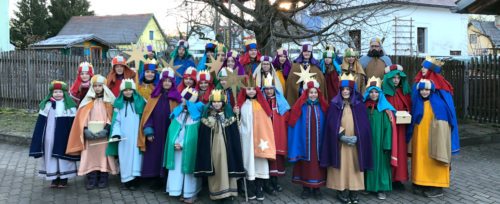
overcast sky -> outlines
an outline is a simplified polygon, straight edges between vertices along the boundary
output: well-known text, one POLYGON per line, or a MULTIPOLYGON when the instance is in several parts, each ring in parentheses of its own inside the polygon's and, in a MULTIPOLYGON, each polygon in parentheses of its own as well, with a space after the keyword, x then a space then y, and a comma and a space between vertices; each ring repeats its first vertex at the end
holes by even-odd
MULTIPOLYGON (((89 0, 91 5, 90 10, 94 11, 96 15, 111 15, 130 14, 134 14, 153 13, 159 22, 163 30, 167 33, 176 33, 176 18, 173 16, 167 16, 167 10, 175 7, 179 5, 183 0, 89 0)), ((14 10, 18 10, 16 5, 19 0, 9 0, 9 14, 11 18, 14 17, 14 10)), ((50 0, 46 1, 50 3, 50 0)))

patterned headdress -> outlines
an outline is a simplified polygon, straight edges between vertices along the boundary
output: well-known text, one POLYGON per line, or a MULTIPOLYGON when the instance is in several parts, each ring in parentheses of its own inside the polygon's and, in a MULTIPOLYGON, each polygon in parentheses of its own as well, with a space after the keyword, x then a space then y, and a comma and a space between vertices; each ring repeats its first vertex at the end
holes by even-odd
POLYGON ((418 90, 425 89, 429 89, 433 91, 435 90, 435 87, 433 83, 432 82, 432 81, 426 79, 422 79, 417 83, 416 88, 418 90))
POLYGON ((247 52, 252 49, 257 49, 257 43, 255 38, 252 38, 248 39, 244 41, 245 45, 245 52, 247 52))
POLYGON ((304 91, 310 89, 310 88, 314 88, 319 89, 320 85, 314 78, 310 78, 305 80, 305 83, 303 83, 303 89, 304 91))
POLYGON ((201 81, 206 81, 211 82, 211 76, 210 72, 206 70, 203 70, 198 72, 196 77, 196 81, 200 82, 201 81))
POLYGON ((122 91, 126 89, 129 89, 136 90, 136 86, 135 82, 131 79, 124 79, 120 85, 120 91, 122 91))
POLYGON ((442 69, 442 67, 445 63, 440 60, 437 59, 429 56, 428 55, 424 61, 423 61, 422 65, 423 67, 431 70, 435 72, 436 73, 441 73, 442 69))
POLYGON ((223 90, 217 89, 213 90, 212 89, 209 100, 211 102, 226 102, 227 98, 226 100, 226 95, 225 95, 223 90))
POLYGON ((184 89, 181 93, 181 95, 185 100, 193 102, 196 102, 198 98, 198 92, 194 89, 190 87, 188 87, 184 89))
POLYGON ((356 86, 355 85, 355 79, 354 75, 348 74, 342 74, 340 78, 340 88, 349 87, 353 90, 355 90, 356 86))
POLYGON ((368 80, 367 86, 366 84, 366 88, 372 87, 376 87, 381 88, 381 86, 382 82, 380 78, 373 76, 368 80))

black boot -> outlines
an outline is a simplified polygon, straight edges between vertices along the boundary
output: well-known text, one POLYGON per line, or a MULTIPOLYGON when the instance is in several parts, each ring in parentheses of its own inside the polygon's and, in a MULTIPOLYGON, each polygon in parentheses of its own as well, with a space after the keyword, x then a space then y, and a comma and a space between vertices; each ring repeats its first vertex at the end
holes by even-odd
POLYGON ((264 191, 263 193, 264 180, 262 179, 256 179, 255 182, 255 191, 256 199, 260 201, 263 201, 264 199, 264 191))
POLYGON ((396 182, 392 182, 392 188, 395 190, 400 190, 404 191, 405 189, 405 187, 403 183, 399 181, 394 181, 396 182))
POLYGON ((351 201, 349 197, 349 190, 345 189, 347 190, 339 191, 337 191, 337 197, 340 202, 343 203, 347 204, 351 203, 351 201))
POLYGON ((65 179, 60 179, 59 181, 58 188, 63 188, 67 187, 68 183, 68 179, 67 178, 65 179))
POLYGON ((349 193, 350 199, 352 204, 356 204, 359 203, 359 195, 358 197, 359 192, 357 191, 350 191, 349 193))
POLYGON ((311 193, 311 188, 305 187, 303 187, 303 190, 301 194, 301 198, 303 199, 307 199, 311 196, 312 192, 311 193))
POLYGON ((133 180, 123 183, 125 188, 128 190, 133 191, 137 190, 136 189, 136 187, 134 183, 134 180, 133 180))
POLYGON ((443 189, 440 187, 427 187, 424 191, 423 193, 425 197, 432 198, 439 197, 443 196, 443 189))
POLYGON ((53 188, 57 188, 59 184, 60 180, 60 179, 58 176, 56 179, 52 180, 50 187, 53 188))
POLYGON ((246 181, 247 185, 247 189, 244 190, 247 191, 247 195, 249 200, 253 200, 256 199, 255 191, 256 187, 255 185, 255 181, 248 180, 246 181))
POLYGON ((313 188, 312 191, 312 193, 315 199, 322 199, 322 194, 319 188, 313 188))
POLYGON ((98 175, 96 171, 92 172, 91 172, 87 174, 87 179, 86 188, 87 190, 91 190, 97 187, 97 180, 98 175))
POLYGON ((238 193, 241 197, 245 197, 245 189, 246 191, 244 184, 243 179, 238 179, 237 181, 237 185, 238 193))
POLYGON ((104 188, 108 187, 108 180, 109 174, 106 172, 100 172, 99 175, 98 188, 104 188))
POLYGON ((265 192, 270 195, 273 196, 277 195, 276 194, 276 192, 272 184, 270 179, 265 179, 261 180, 263 181, 263 186, 264 192, 265 192))
POLYGON ((163 181, 163 178, 159 177, 154 177, 156 178, 151 178, 150 181, 151 181, 151 185, 149 186, 149 190, 152 192, 160 190, 164 190, 165 185, 163 181))
POLYGON ((283 189, 278 183, 278 177, 276 176, 271 176, 270 183, 271 181, 271 184, 276 192, 282 192, 283 190, 283 189))
POLYGON ((422 195, 424 191, 424 187, 422 186, 420 186, 416 184, 412 184, 412 189, 414 194, 418 195, 422 195))

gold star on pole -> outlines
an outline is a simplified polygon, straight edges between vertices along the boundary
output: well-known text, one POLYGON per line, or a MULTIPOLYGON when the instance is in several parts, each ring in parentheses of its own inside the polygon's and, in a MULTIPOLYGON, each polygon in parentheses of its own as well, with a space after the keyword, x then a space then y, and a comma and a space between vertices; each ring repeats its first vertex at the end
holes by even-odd
POLYGON ((136 44, 131 43, 132 50, 130 51, 124 51, 125 54, 129 55, 129 57, 126 63, 129 63, 133 61, 135 65, 135 67, 138 67, 140 61, 144 60, 144 55, 148 54, 146 53, 148 52, 144 52, 144 50, 143 46, 136 44))
POLYGON ((174 65, 173 63, 173 59, 170 60, 169 63, 166 63, 166 62, 162 57, 161 60, 163 67, 169 67, 173 69, 175 74, 176 75, 180 77, 182 77, 182 74, 179 73, 178 70, 182 65, 174 65))
POLYGON ((210 72, 214 72, 216 75, 222 67, 223 63, 222 58, 214 59, 213 56, 210 56, 211 61, 210 63, 206 63, 206 66, 211 67, 209 68, 210 72))
POLYGON ((312 78, 317 73, 310 73, 310 66, 307 67, 307 69, 303 69, 305 68, 301 65, 300 66, 301 71, 299 72, 294 72, 294 74, 300 77, 297 81, 296 83, 298 84, 302 82, 304 82, 308 79, 312 78))
POLYGON ((224 87, 223 85, 224 89, 231 88, 232 93, 236 100, 237 96, 237 90, 238 86, 241 87, 245 87, 242 82, 242 80, 244 80, 246 76, 245 75, 241 76, 237 74, 238 73, 230 68, 227 68, 227 75, 228 75, 226 80, 227 82, 225 86, 224 87))

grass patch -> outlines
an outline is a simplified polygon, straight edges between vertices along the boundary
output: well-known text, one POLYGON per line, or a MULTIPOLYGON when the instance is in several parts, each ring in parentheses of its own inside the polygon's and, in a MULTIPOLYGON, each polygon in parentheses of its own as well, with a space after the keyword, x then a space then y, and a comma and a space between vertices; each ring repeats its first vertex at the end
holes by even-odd
POLYGON ((12 135, 27 136, 25 137, 31 136, 38 114, 38 112, 32 110, 20 109, 4 108, 0 108, 0 133, 5 134, 12 135))

